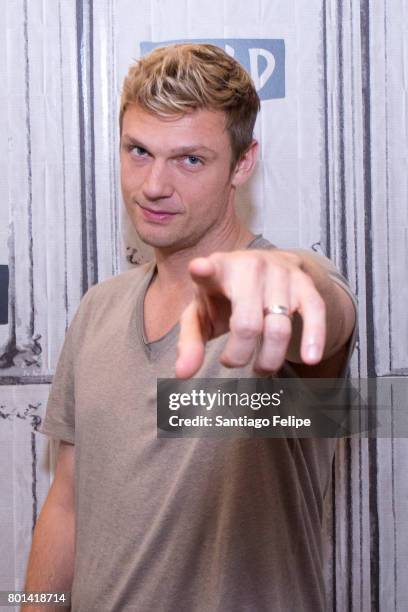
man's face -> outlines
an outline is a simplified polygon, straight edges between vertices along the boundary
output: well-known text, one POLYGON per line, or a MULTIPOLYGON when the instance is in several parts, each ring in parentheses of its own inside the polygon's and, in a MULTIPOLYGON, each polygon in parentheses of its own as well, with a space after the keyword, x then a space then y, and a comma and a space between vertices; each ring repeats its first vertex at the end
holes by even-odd
POLYGON ((137 105, 130 105, 124 113, 121 140, 121 184, 125 205, 134 226, 143 241, 156 248, 175 250, 198 245, 204 236, 208 240, 215 228, 225 225, 233 214, 231 160, 232 155, 229 137, 225 129, 225 114, 219 111, 200 110, 175 118, 164 118, 147 112, 137 105))

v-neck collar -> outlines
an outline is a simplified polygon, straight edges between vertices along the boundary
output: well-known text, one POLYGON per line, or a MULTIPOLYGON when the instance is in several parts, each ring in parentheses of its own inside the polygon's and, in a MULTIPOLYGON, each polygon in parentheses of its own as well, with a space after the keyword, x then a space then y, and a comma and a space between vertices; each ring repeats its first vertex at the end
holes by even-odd
MULTIPOLYGON (((150 359, 155 357, 161 351, 165 349, 177 340, 180 326, 179 322, 176 322, 164 335, 157 339, 149 342, 146 337, 144 321, 144 304, 147 291, 156 273, 157 267, 156 262, 153 261, 148 264, 148 268, 145 276, 141 284, 136 306, 137 313, 137 327, 139 338, 145 352, 150 359)), ((271 246, 263 237, 261 234, 255 236, 252 240, 246 247, 246 249, 265 248, 264 244, 271 246)))

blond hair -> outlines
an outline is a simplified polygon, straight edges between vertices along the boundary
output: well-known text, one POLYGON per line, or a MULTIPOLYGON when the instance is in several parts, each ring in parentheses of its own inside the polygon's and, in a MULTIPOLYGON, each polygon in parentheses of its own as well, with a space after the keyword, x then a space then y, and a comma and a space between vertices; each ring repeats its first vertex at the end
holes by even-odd
POLYGON ((250 76, 242 66, 219 47, 209 44, 193 44, 189 43, 157 48, 131 66, 124 82, 121 100, 119 121, 122 132, 123 116, 129 104, 137 104, 149 112, 160 115, 180 115, 200 109, 217 110, 224 111, 226 118, 226 129, 230 138, 232 153, 232 165, 234 166, 251 144, 256 117, 260 107, 260 101, 250 76))

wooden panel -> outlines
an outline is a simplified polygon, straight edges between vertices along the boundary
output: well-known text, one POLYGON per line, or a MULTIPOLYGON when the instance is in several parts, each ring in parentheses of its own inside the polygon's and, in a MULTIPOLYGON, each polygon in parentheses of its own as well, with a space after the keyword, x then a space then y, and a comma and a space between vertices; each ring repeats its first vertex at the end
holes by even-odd
POLYGON ((407 66, 406 33, 400 24, 407 23, 408 9, 406 2, 399 0, 391 3, 380 3, 376 8, 375 15, 370 21, 370 70, 371 86, 370 90, 372 173, 372 237, 373 259, 372 278, 373 286, 376 375, 398 374, 408 375, 407 361, 408 317, 405 305, 408 300, 408 184, 406 178, 408 173, 407 150, 408 137, 406 88, 407 66))
POLYGON ((1 386, 0 425, 1 468, 0 472, 1 482, 0 520, 2 525, 0 547, 3 553, 0 565, 0 590, 22 589, 31 539, 32 531, 45 498, 50 484, 49 444, 46 437, 36 432, 43 417, 49 389, 48 385, 1 386))
MULTIPOLYGON (((0 376, 2 381, 0 422, 2 498, 0 512, 6 557, 0 562, 0 586, 21 585, 31 530, 50 480, 45 439, 35 433, 33 417, 44 405, 50 380, 67 327, 85 290, 92 284, 151 256, 151 251, 140 244, 124 215, 119 189, 117 120, 121 85, 129 63, 139 55, 140 41, 205 38, 283 38, 286 52, 286 94, 284 99, 265 101, 255 130, 262 143, 260 165, 252 181, 239 195, 239 212, 251 227, 283 246, 310 246, 331 256, 348 278, 359 299, 359 343, 352 362, 353 376, 408 375, 408 318, 406 313, 408 254, 406 85, 408 61, 404 27, 408 9, 405 1, 370 3, 366 0, 323 0, 311 3, 278 0, 236 1, 204 6, 187 0, 90 0, 82 2, 6 0, 5 18, 0 22, 0 39, 7 51, 0 58, 0 73, 7 84, 7 96, 0 96, 0 126, 7 135, 0 146, 0 195, 9 205, 0 209, 0 264, 10 266, 9 324, 0 326, 0 376)), ((325 507, 325 552, 329 608, 334 611, 405 610, 408 606, 408 582, 403 578, 408 560, 407 479, 408 442, 395 436, 390 439, 356 439, 340 441, 333 472, 332 488, 325 507)))
POLYGON ((76 44, 71 35, 76 31, 75 11, 64 2, 29 3, 25 1, 7 4, 7 79, 9 96, 0 100, 2 110, 8 118, 7 127, 9 144, 8 161, 8 196, 10 207, 9 265, 10 269, 10 315, 7 338, 3 336, 0 374, 7 376, 45 375, 53 371, 68 323, 77 307, 81 293, 80 270, 81 252, 78 228, 80 224, 78 115, 75 95, 77 78, 75 59, 76 44))

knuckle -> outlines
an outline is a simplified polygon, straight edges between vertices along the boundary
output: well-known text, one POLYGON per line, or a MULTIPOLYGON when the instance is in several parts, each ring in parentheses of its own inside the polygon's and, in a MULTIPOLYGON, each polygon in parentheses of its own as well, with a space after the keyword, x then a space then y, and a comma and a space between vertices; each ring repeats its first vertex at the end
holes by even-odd
POLYGON ((288 281, 289 275, 289 270, 285 267, 279 264, 278 265, 272 266, 271 275, 272 273, 272 278, 275 283, 283 284, 288 281))
POLYGON ((260 372, 276 372, 279 368, 284 359, 284 353, 280 354, 275 354, 272 356, 267 357, 267 356, 260 354, 257 360, 256 369, 260 372))
POLYGON ((326 310, 325 302, 324 301, 319 294, 315 293, 315 294, 310 295, 307 300, 308 306, 316 312, 319 313, 324 314, 326 310))
POLYGON ((302 264, 302 258, 296 253, 292 251, 288 251, 287 254, 288 259, 291 263, 293 265, 297 267, 297 268, 301 268, 302 264))
POLYGON ((291 270, 292 277, 295 282, 300 284, 300 285, 309 290, 315 289, 315 286, 313 281, 311 277, 299 268, 295 268, 291 270))
POLYGON ((224 263, 229 260, 229 253, 225 253, 217 251, 207 256, 207 259, 212 263, 216 265, 216 264, 220 264, 224 263))
POLYGON ((255 277, 260 275, 264 272, 267 263, 263 255, 255 252, 253 253, 245 251, 238 251, 230 253, 218 252, 212 254, 208 258, 223 274, 229 281, 234 286, 240 285, 240 290, 242 287, 242 271, 244 268, 246 277, 255 277))
POLYGON ((248 253, 245 259, 245 269, 246 273, 258 274, 264 271, 266 264, 264 257, 256 253, 248 253))
POLYGON ((256 321, 252 320, 237 320, 232 317, 230 323, 230 328, 233 333, 239 337, 246 339, 251 339, 256 337, 260 335, 262 331, 262 327, 256 321))
POLYGON ((275 326, 271 327, 267 326, 264 332, 264 338, 269 341, 275 343, 279 343, 286 342, 289 338, 291 333, 289 328, 285 326, 286 327, 280 326, 275 326))
POLYGON ((286 263, 291 267, 295 267, 297 269, 301 269, 302 264, 302 260, 300 256, 298 254, 291 250, 284 250, 276 249, 274 253, 278 254, 285 259, 286 263))

